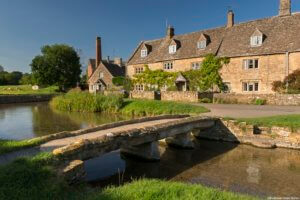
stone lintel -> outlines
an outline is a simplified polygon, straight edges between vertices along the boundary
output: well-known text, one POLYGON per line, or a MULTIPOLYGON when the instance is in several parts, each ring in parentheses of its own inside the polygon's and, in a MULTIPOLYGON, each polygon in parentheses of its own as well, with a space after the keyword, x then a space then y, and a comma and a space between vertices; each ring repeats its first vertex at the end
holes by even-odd
POLYGON ((154 141, 154 142, 147 143, 135 146, 122 147, 121 149, 121 153, 125 155, 136 157, 144 160, 151 161, 159 161, 160 159, 160 154, 158 144, 159 146, 158 141, 154 141))
POLYGON ((190 149, 194 148, 194 144, 192 140, 191 132, 186 132, 188 133, 184 133, 176 135, 172 137, 166 138, 166 143, 171 146, 182 148, 185 148, 190 149))

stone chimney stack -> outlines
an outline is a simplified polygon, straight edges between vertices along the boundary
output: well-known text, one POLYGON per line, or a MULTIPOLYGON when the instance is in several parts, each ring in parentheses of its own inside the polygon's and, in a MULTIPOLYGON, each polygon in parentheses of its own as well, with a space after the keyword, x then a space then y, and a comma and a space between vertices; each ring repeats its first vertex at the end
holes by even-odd
POLYGON ((166 37, 167 39, 171 39, 175 34, 175 30, 173 26, 169 25, 167 29, 166 37))
POLYGON ((234 14, 233 10, 229 10, 227 14, 227 28, 233 27, 234 25, 234 14))
POLYGON ((118 65, 118 66, 122 67, 122 58, 116 57, 114 59, 114 64, 118 65))
POLYGON ((102 59, 102 54, 101 43, 101 39, 102 38, 98 37, 96 39, 96 66, 97 68, 100 63, 102 59))
POLYGON ((290 16, 291 14, 291 0, 280 0, 279 16, 290 16))

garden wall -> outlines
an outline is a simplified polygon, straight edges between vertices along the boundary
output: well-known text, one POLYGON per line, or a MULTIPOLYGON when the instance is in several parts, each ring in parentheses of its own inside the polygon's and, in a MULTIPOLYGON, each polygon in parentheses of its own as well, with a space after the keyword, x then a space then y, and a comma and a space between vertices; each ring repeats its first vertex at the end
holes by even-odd
POLYGON ((135 99, 148 99, 150 100, 159 99, 156 94, 155 91, 131 91, 129 97, 135 99))
POLYGON ((262 99, 266 100, 266 104, 273 105, 292 105, 299 106, 300 104, 300 94, 245 94, 223 93, 213 94, 214 100, 214 102, 227 103, 236 103, 247 104, 251 104, 257 99, 262 99))
POLYGON ((7 104, 18 103, 22 103, 39 102, 49 101, 56 95, 0 95, 0 104, 7 104))
POLYGON ((198 102, 199 100, 199 93, 194 91, 163 91, 165 92, 161 92, 161 100, 168 101, 174 101, 191 102, 198 102))

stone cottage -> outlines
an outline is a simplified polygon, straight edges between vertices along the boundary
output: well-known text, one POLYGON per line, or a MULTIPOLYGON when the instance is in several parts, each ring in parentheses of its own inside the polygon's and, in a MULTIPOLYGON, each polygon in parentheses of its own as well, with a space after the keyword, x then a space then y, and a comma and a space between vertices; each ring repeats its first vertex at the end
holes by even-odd
MULTIPOLYGON (((151 70, 162 69, 166 71, 175 72, 199 69, 204 58, 208 54, 213 54, 220 57, 230 57, 230 64, 224 65, 220 72, 224 82, 227 86, 229 92, 241 94, 272 94, 272 83, 279 80, 282 81, 287 75, 300 68, 300 13, 291 13, 291 0, 280 0, 279 12, 278 16, 235 24, 234 13, 232 10, 228 11, 227 16, 227 23, 225 26, 181 35, 175 35, 175 29, 170 26, 167 28, 166 37, 159 39, 146 41, 142 41, 138 46, 128 61, 127 74, 130 77, 137 73, 141 73, 147 64, 151 70)), ((143 85, 136 85, 135 90, 144 90, 143 85)))
POLYGON ((90 59, 88 64, 88 68, 87 72, 89 89, 90 92, 94 92, 103 91, 112 88, 113 86, 112 80, 114 77, 125 76, 125 64, 122 60, 122 58, 114 58, 114 60, 110 60, 108 56, 106 60, 102 59, 101 37, 97 37, 96 40, 96 59, 90 59))

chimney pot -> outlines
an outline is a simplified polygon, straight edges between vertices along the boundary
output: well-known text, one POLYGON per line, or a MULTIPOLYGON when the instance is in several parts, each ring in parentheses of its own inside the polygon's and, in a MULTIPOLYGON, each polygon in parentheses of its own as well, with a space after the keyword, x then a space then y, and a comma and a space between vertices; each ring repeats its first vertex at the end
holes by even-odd
POLYGON ((175 30, 173 26, 169 25, 167 29, 167 31, 166 35, 167 39, 171 39, 175 34, 175 30))
POLYGON ((290 16, 291 14, 291 0, 280 0, 279 16, 290 16))
POLYGON ((227 28, 233 27, 234 25, 234 14, 233 10, 229 10, 227 14, 227 28))

